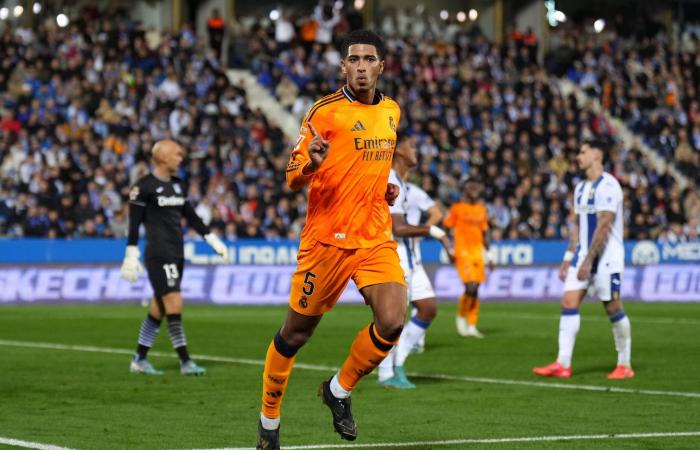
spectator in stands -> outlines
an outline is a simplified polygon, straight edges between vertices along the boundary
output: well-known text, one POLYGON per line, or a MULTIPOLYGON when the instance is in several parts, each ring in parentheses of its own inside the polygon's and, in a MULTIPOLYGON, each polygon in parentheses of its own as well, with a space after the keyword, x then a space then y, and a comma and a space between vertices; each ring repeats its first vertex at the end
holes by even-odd
POLYGON ((207 29, 209 37, 209 47, 214 50, 217 59, 221 57, 222 46, 224 37, 225 27, 225 23, 220 14, 219 10, 215 8, 212 13, 207 23, 207 29))

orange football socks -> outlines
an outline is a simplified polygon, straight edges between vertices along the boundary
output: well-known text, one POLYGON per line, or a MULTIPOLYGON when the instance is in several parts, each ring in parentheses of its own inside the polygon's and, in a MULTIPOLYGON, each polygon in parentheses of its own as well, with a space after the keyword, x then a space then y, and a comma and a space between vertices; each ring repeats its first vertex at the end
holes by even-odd
POLYGON ((479 298, 475 296, 470 298, 469 307, 468 306, 466 317, 467 321, 470 326, 475 326, 478 320, 479 311, 480 303, 479 298))
POLYGON ((466 318, 467 317, 467 313, 471 302, 471 297, 466 294, 462 294, 459 299, 458 306, 458 316, 466 318))
POLYGON ((381 337, 376 331, 373 322, 360 331, 353 342, 351 347, 349 356, 345 361, 339 373, 338 381, 341 387, 349 392, 352 391, 362 377, 372 372, 381 362, 387 355, 398 340, 391 342, 381 337))
POLYGON ((265 417, 272 419, 279 417, 282 398, 287 386, 289 377, 296 357, 296 349, 289 347, 284 341, 279 332, 270 344, 267 351, 263 376, 262 408, 262 412, 265 417))

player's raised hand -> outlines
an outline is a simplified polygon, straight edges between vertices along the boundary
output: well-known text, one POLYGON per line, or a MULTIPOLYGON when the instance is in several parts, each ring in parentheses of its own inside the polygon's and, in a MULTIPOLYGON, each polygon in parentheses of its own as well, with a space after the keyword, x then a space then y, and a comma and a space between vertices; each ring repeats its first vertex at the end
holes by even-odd
POLYGON ((309 144, 308 149, 310 160, 309 168, 313 173, 319 168, 327 156, 329 149, 329 141, 325 140, 317 131, 310 121, 307 124, 313 137, 309 144))
POLYGON ((393 206, 397 197, 398 197, 400 189, 397 185, 390 183, 388 183, 385 195, 385 198, 387 202, 390 206, 393 206))

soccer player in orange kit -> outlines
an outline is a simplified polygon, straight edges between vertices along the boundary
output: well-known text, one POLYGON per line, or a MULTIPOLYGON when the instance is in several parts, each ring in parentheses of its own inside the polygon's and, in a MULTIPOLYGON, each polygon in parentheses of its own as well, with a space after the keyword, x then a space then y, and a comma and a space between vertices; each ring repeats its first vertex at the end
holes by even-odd
MULTIPOLYGON (((478 319, 479 308, 478 287, 486 279, 484 251, 489 249, 488 228, 488 217, 487 210, 481 200, 482 184, 478 179, 470 178, 464 185, 464 201, 459 201, 453 205, 443 223, 447 228, 454 228, 455 252, 455 263, 457 271, 465 287, 464 294, 460 297, 456 321, 457 331, 461 336, 483 338, 476 326, 478 319)), ((494 271, 494 262, 489 261, 489 270, 494 271)))
POLYGON ((309 184, 307 218, 301 237, 297 268, 292 278, 288 315, 285 322, 268 347, 263 377, 262 408, 258 430, 257 449, 279 449, 280 406, 297 352, 308 340, 324 314, 334 306, 350 279, 354 281, 373 313, 373 320, 358 333, 339 372, 320 384, 318 394, 331 411, 335 430, 345 440, 356 440, 357 433, 349 396, 361 378, 377 367, 396 343, 402 331, 407 303, 406 285, 393 238, 389 206, 396 198, 398 187, 388 184, 400 115, 399 105, 376 89, 377 80, 384 67, 385 46, 381 38, 372 31, 358 30, 348 34, 341 47, 341 69, 348 82, 340 90, 317 101, 308 112, 302 124, 300 135, 287 166, 287 183, 295 191, 309 184))

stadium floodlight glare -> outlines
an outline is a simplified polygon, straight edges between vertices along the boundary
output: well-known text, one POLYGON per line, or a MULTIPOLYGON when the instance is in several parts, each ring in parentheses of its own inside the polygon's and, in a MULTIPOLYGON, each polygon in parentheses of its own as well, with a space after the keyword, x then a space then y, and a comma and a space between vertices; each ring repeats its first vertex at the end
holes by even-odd
POLYGON ((0 20, 4 20, 8 18, 9 12, 8 8, 4 7, 2 8, 0 8, 0 20))
POLYGON ((606 24, 604 19, 600 18, 594 22, 593 26, 596 33, 601 33, 604 29, 606 24))
POLYGON ((557 22, 561 22, 562 23, 566 22, 567 18, 564 12, 558 10, 554 12, 554 17, 557 22))
POLYGON ((38 14, 41 12, 42 8, 42 7, 41 3, 37 2, 35 2, 32 9, 34 13, 34 14, 38 14))
POLYGON ((476 21, 478 17, 478 11, 475 9, 470 9, 468 13, 469 20, 474 21, 476 21))
POLYGON ((465 22, 467 16, 465 12, 463 11, 459 11, 456 15, 457 20, 460 22, 465 22))
POLYGON ((276 9, 272 9, 269 15, 270 20, 275 21, 276 21, 280 18, 280 14, 279 10, 276 9))
POLYGON ((442 20, 447 20, 449 17, 449 12, 446 10, 441 10, 439 15, 442 20))
POLYGON ((354 6, 356 10, 360 10, 363 8, 365 4, 365 0, 355 0, 354 2, 354 6))
POLYGON ((24 9, 21 5, 14 6, 13 13, 15 17, 20 17, 23 13, 24 9))
POLYGON ((56 20, 58 26, 62 28, 66 27, 69 23, 69 19, 66 14, 61 13, 57 15, 56 20))

